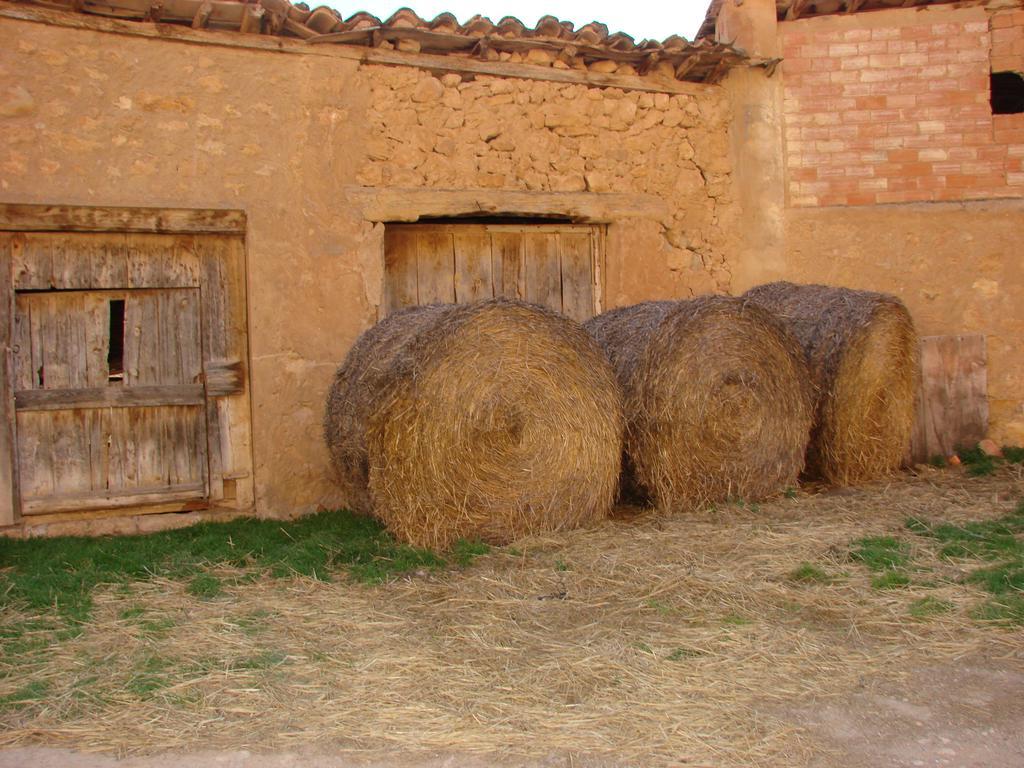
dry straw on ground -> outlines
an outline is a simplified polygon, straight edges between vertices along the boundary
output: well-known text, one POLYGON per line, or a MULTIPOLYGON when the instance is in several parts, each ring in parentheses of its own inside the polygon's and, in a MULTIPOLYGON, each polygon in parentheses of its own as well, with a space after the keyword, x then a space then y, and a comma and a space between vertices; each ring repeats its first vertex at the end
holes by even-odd
MULTIPOLYGON (((1022 476, 1004 470, 988 479, 941 471, 887 485, 769 502, 755 510, 733 506, 685 517, 646 512, 627 520, 525 541, 477 560, 470 569, 417 576, 377 587, 295 578, 239 583, 215 600, 196 600, 181 583, 156 580, 99 592, 95 615, 79 635, 9 660, 0 653, 0 697, 32 685, 49 687, 43 702, 0 711, 0 745, 42 743, 125 753, 224 748, 266 750, 315 745, 328 750, 380 748, 416 752, 426 750, 532 758, 550 765, 763 767, 835 764, 792 718, 792 711, 893 681, 916 670, 981 653, 1019 669, 1024 661, 1020 631, 987 626, 970 618, 984 592, 951 579, 929 586, 930 570, 903 590, 871 589, 872 571, 844 558, 855 538, 888 534, 910 539, 903 524, 908 516, 955 522, 999 517, 1013 508, 1024 489, 1022 476), (952 608, 923 621, 910 618, 910 606, 925 596, 947 600, 952 608), (833 580, 806 584, 788 576, 805 561, 823 569, 833 580)), ((915 565, 951 569, 922 548, 914 553, 915 565)), ((0 618, 17 622, 13 610, 0 618)))
POLYGON ((540 307, 506 299, 471 304, 412 308, 387 319, 362 337, 338 372, 328 400, 326 435, 339 473, 352 498, 383 521, 402 541, 441 549, 459 538, 477 538, 498 544, 528 534, 589 525, 606 517, 613 503, 621 453, 622 416, 618 390, 613 375, 600 350, 577 323, 540 307))
POLYGON ((852 485, 880 477, 898 468, 906 453, 912 429, 918 376, 918 340, 909 311, 897 297, 885 294, 824 286, 776 282, 751 289, 744 296, 772 311, 786 323, 804 347, 818 394, 814 429, 807 456, 807 476, 837 485, 852 485))
POLYGON ((623 389, 626 418, 626 456, 624 484, 650 496, 657 506, 664 509, 686 509, 702 503, 732 498, 761 499, 796 483, 802 464, 812 416, 812 395, 803 355, 795 339, 764 309, 731 297, 710 296, 686 302, 649 302, 609 311, 587 322, 586 328, 607 352, 623 389))

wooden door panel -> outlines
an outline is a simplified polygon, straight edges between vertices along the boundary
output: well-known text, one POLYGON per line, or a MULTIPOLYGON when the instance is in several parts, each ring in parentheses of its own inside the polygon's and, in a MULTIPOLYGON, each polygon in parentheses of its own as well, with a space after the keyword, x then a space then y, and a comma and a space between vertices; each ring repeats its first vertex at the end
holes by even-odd
POLYGON ((12 352, 14 356, 14 378, 17 389, 74 389, 105 385, 107 381, 108 300, 100 293, 71 291, 67 292, 19 293, 16 297, 12 352))
POLYGON ((479 231, 454 233, 455 271, 455 301, 462 304, 495 296, 492 276, 492 259, 490 238, 487 233, 479 231))
POLYGON ((562 307, 561 290, 561 273, 556 236, 548 233, 527 233, 524 240, 526 283, 526 300, 560 311, 562 307))
POLYGON ((196 405, 21 412, 17 414, 18 455, 23 513, 30 514, 80 508, 115 507, 201 497, 206 495, 205 420, 203 407, 196 405))
POLYGON ((559 245, 562 312, 581 323, 594 316, 593 245, 594 235, 588 231, 581 233, 564 233, 559 235, 559 245))
POLYGON ((15 394, 18 467, 23 514, 77 509, 125 506, 206 496, 207 490, 206 402, 202 384, 203 351, 199 288, 113 291, 66 291, 17 294, 15 314, 15 378, 20 388, 15 394), (113 359, 120 346, 123 359, 113 359))
POLYGON ((526 295, 524 260, 524 239, 522 233, 508 232, 496 232, 491 234, 492 248, 492 268, 495 279, 495 296, 513 299, 524 299, 526 295))
POLYGON ((419 304, 444 303, 455 303, 455 261, 453 235, 445 231, 426 231, 421 234, 417 241, 417 287, 419 304))
POLYGON ((597 310, 595 286, 601 239, 598 226, 565 224, 473 224, 452 223, 395 225, 386 228, 384 242, 385 279, 382 312, 386 315, 407 306, 437 302, 467 302, 493 297, 506 297, 539 303, 581 321, 591 318, 597 310))
POLYGON ((384 314, 388 315, 405 308, 417 305, 416 262, 416 233, 403 229, 388 228, 385 232, 385 287, 383 305, 384 314))

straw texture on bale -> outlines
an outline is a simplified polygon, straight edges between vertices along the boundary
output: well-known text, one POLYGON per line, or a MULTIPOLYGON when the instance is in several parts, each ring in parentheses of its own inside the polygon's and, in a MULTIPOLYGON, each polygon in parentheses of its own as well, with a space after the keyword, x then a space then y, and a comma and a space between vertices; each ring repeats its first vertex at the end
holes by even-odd
POLYGON ((501 544, 524 535, 591 524, 606 517, 614 501, 622 446, 622 413, 615 377, 599 348, 578 324, 543 307, 501 299, 468 304, 416 307, 391 316, 362 336, 339 369, 329 395, 325 423, 326 438, 340 481, 355 506, 378 517, 401 541, 441 549, 463 537, 501 544))
POLYGON ((807 476, 836 485, 850 485, 878 478, 898 468, 910 442, 918 377, 918 340, 910 313, 898 298, 886 294, 825 286, 776 282, 751 289, 744 296, 774 312, 792 331, 803 345, 817 392, 815 423, 807 457, 807 476))
POLYGON ((801 470, 811 422, 813 397, 800 345, 766 310, 738 299, 724 296, 709 296, 687 301, 648 302, 606 312, 584 325, 606 351, 623 389, 626 426, 623 489, 639 492, 663 510, 677 510, 727 498, 761 499, 795 483, 801 470))

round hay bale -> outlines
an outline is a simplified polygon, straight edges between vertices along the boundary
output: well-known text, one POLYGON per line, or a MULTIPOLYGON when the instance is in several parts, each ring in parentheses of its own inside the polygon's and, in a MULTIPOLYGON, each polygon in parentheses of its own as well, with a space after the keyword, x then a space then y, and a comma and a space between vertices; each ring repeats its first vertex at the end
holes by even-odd
POLYGON ((394 315, 363 335, 338 372, 328 400, 325 434, 346 489, 403 541, 419 546, 445 548, 462 537, 503 544, 523 535, 588 525, 606 517, 614 501, 622 447, 622 415, 617 383, 600 349, 577 323, 541 307, 500 298, 471 304, 419 307, 394 315))
POLYGON ((808 449, 806 474, 834 485, 849 485, 876 479, 900 467, 910 439, 914 416, 918 374, 918 340, 910 313, 898 298, 886 294, 817 285, 801 285, 780 281, 751 289, 744 296, 775 313, 792 331, 804 348, 817 394, 815 423, 808 449))
POLYGON ((381 390, 391 376, 390 367, 397 352, 419 332, 433 324, 449 307, 438 304, 410 308, 393 314, 363 333, 352 347, 336 373, 328 394, 324 422, 325 438, 337 479, 352 510, 364 514, 372 514, 372 505, 368 490, 369 470, 367 452, 366 427, 381 390))
POLYGON ((709 296, 687 301, 648 302, 603 313, 584 325, 608 354, 624 392, 626 427, 623 489, 639 491, 662 510, 678 510, 732 498, 753 500, 772 495, 795 483, 801 470, 812 417, 812 393, 802 352, 797 342, 766 310, 738 299, 724 296, 709 296))

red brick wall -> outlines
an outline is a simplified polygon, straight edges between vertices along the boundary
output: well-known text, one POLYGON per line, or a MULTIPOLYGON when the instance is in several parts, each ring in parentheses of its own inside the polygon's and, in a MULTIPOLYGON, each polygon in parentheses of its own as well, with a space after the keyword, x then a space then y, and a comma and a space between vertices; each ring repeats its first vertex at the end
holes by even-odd
POLYGON ((1024 115, 992 116, 989 101, 990 60, 994 57, 1004 69, 1024 69, 1024 11, 988 15, 979 7, 959 9, 939 5, 927 10, 892 10, 813 18, 780 24, 783 62, 787 182, 791 206, 854 205, 1024 196, 1024 115))

